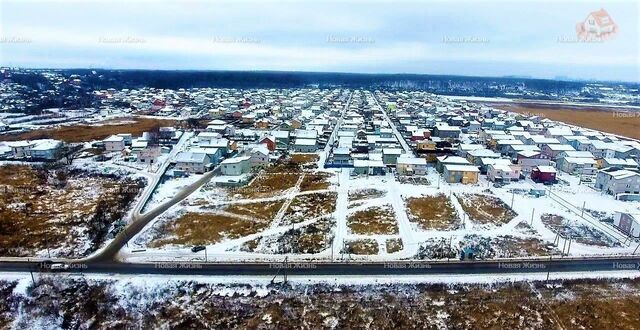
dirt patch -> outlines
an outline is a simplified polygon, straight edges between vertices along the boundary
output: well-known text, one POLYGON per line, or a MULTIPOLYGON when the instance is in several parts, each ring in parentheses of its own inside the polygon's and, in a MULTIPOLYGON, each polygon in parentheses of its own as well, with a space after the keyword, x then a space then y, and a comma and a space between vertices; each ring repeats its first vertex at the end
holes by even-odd
POLYGON ((398 234, 398 226, 395 218, 395 214, 391 205, 384 205, 380 206, 371 207, 365 210, 357 211, 348 216, 347 221, 347 225, 352 233, 361 235, 374 234, 398 234))
POLYGON ((298 165, 306 165, 316 163, 319 159, 319 155, 315 154, 292 154, 289 161, 293 164, 298 165))
POLYGON ((471 220, 483 224, 494 224, 499 225, 507 223, 517 216, 517 213, 510 209, 509 206, 496 196, 481 194, 461 194, 456 196, 462 207, 471 220))
POLYGON ((408 219, 416 223, 424 230, 451 230, 459 228, 461 224, 460 219, 448 196, 441 194, 435 196, 413 197, 406 200, 408 219))
POLYGON ((638 139, 640 138, 640 117, 626 110, 622 110, 613 108, 578 107, 574 107, 563 105, 545 105, 523 104, 513 104, 497 103, 491 105, 496 108, 523 114, 539 116, 553 120, 584 127, 625 136, 638 139), (627 112, 628 116, 618 115, 623 112, 627 112))
POLYGON ((507 235, 494 237, 488 237, 476 235, 465 235, 457 244, 449 238, 436 238, 430 239, 422 243, 416 255, 416 259, 448 259, 463 258, 462 252, 465 252, 464 259, 482 259, 505 258, 539 256, 546 256, 560 253, 551 243, 543 241, 537 238, 524 238, 507 235))
POLYGON ((389 253, 393 253, 401 251, 403 248, 403 243, 402 239, 398 238, 393 238, 395 239, 387 239, 385 243, 386 243, 386 252, 389 253))
POLYGON ((107 176, 81 171, 71 171, 65 168, 55 169, 35 169, 24 165, 0 167, 0 256, 31 256, 48 250, 47 255, 65 257, 77 257, 84 256, 98 249, 108 237, 116 234, 125 224, 123 218, 145 183, 124 177, 107 176))
POLYGON ((362 200, 380 198, 386 195, 386 191, 375 189, 356 189, 358 190, 353 190, 349 191, 348 196, 349 203, 350 202, 362 200))
POLYGON ((379 252, 379 247, 377 241, 373 239, 360 239, 358 240, 354 240, 346 242, 343 252, 348 254, 363 255, 377 255, 379 252))
POLYGON ((311 173, 305 174, 300 186, 300 191, 304 192, 305 191, 324 190, 328 189, 331 185, 329 179, 333 176, 331 173, 321 172, 316 173, 311 173))
POLYGON ((239 198, 249 199, 253 198, 272 197, 283 193, 284 191, 295 187, 300 175, 295 173, 265 173, 258 176, 247 186, 235 189, 229 189, 228 195, 239 198))
POLYGON ((41 129, 14 135, 0 135, 0 141, 28 140, 41 139, 55 139, 64 141, 69 143, 86 142, 96 140, 102 140, 111 135, 123 133, 129 133, 135 136, 140 136, 144 132, 151 131, 159 127, 173 127, 177 122, 173 120, 142 118, 129 118, 115 121, 109 121, 105 122, 101 125, 84 125, 64 126, 48 129, 41 129), (126 121, 126 123, 121 122, 126 121))
POLYGON ((298 223, 307 220, 323 216, 328 215, 334 212, 336 207, 337 193, 333 192, 326 193, 319 193, 299 195, 294 198, 291 203, 284 216, 283 221, 285 224, 298 223))
POLYGON ((272 220, 278 212, 285 202, 281 200, 280 201, 268 202, 261 202, 241 204, 232 204, 224 206, 223 211, 243 216, 251 217, 256 219, 265 220, 272 220))
POLYGON ((280 235, 275 235, 261 238, 247 242, 240 249, 244 251, 278 254, 294 253, 299 254, 317 254, 329 248, 333 239, 332 229, 335 224, 335 220, 331 218, 323 218, 311 224, 298 228, 291 229, 280 235), (264 249, 257 249, 260 243, 263 243, 264 249))
POLYGON ((174 221, 169 222, 163 225, 158 238, 150 242, 149 246, 154 247, 160 247, 166 245, 205 245, 217 243, 225 239, 235 239, 256 233, 267 228, 270 222, 258 220, 254 221, 223 215, 212 213, 194 213, 190 212, 184 214, 174 221))
POLYGON ((564 238, 573 238, 576 242, 587 245, 609 247, 617 247, 621 246, 620 243, 611 238, 601 231, 586 225, 571 221, 561 216, 552 214, 542 214, 541 219, 545 226, 557 234, 559 234, 564 238))

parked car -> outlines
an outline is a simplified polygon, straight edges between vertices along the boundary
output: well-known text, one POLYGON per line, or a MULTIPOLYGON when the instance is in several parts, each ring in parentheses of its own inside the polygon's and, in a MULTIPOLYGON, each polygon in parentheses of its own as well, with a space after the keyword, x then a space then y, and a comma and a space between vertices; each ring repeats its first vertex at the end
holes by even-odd
POLYGON ((207 248, 204 246, 196 246, 192 247, 191 251, 195 253, 198 252, 205 250, 207 248))

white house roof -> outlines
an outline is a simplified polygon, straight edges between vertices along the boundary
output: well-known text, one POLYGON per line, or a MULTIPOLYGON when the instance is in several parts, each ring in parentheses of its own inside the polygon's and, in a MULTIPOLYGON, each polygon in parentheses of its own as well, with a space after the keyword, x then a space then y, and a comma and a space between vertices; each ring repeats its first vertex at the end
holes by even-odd
POLYGON ((622 179, 634 176, 640 176, 640 173, 624 169, 620 169, 622 170, 617 170, 609 172, 603 171, 599 172, 604 173, 616 179, 622 179))
POLYGON ((401 155, 402 153, 402 149, 396 148, 383 148, 383 154, 388 155, 401 155))
POLYGON ((612 166, 638 166, 638 164, 635 160, 631 159, 610 158, 609 158, 604 159, 606 163, 612 166))
POLYGON ((220 163, 222 164, 235 164, 239 163, 243 161, 246 161, 250 159, 250 156, 243 156, 239 157, 235 157, 226 159, 225 160, 220 163))
POLYGON ((567 157, 578 158, 594 158, 593 154, 591 152, 587 151, 566 151, 562 153, 567 157))
POLYGON ((561 144, 547 144, 546 146, 553 151, 575 151, 575 150, 571 145, 561 144))
POLYGON ((557 172, 555 168, 551 166, 537 166, 538 170, 540 170, 542 172, 551 173, 555 173, 557 172))
POLYGON ((469 152, 469 156, 470 155, 473 157, 491 157, 493 158, 500 157, 500 154, 488 149, 476 149, 478 150, 473 150, 469 152))
POLYGON ((40 141, 36 143, 36 145, 32 147, 32 150, 39 151, 43 151, 50 150, 58 148, 62 145, 61 141, 50 139, 46 139, 48 140, 40 140, 40 141))
POLYGON ((295 140, 295 145, 304 146, 311 146, 316 145, 316 140, 314 139, 309 139, 299 138, 295 140))
POLYGON ((589 164, 595 165, 596 163, 595 159, 591 158, 579 157, 564 157, 564 160, 569 163, 576 164, 580 164, 584 165, 589 164))
POLYGON ((437 160, 442 163, 447 164, 463 164, 467 165, 470 164, 468 160, 464 158, 457 156, 439 156, 441 157, 437 157, 437 160))
POLYGON ((197 163, 204 163, 205 161, 206 154, 203 153, 187 152, 184 151, 177 154, 175 160, 176 162, 197 163))
POLYGON ((5 143, 10 147, 15 148, 28 147, 33 145, 33 142, 27 141, 12 141, 5 143))
POLYGON ((450 164, 446 164, 445 167, 448 171, 468 172, 480 172, 480 171, 476 166, 468 165, 460 165, 450 164))
POLYGON ((124 141, 124 137, 116 135, 112 135, 102 141, 105 142, 120 142, 124 141))
POLYGON ((397 163, 400 164, 420 165, 426 165, 426 159, 424 158, 410 157, 412 156, 406 157, 402 157, 402 156, 398 158, 397 163))

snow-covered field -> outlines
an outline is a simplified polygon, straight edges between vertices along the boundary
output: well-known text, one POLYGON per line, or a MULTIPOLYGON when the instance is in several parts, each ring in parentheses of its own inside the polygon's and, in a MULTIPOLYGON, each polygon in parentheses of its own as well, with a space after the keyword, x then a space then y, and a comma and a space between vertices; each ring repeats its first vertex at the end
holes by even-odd
MULTIPOLYGON (((544 189, 548 187, 525 180, 496 188, 483 177, 477 185, 449 184, 439 179, 436 170, 430 167, 426 177, 430 183, 418 185, 399 182, 394 175, 352 177, 347 170, 332 170, 328 188, 317 191, 299 191, 300 178, 294 187, 272 196, 241 199, 233 199, 228 189, 216 186, 215 181, 224 182, 226 178, 218 177, 147 226, 119 256, 128 261, 193 260, 225 261, 246 260, 281 260, 286 257, 290 260, 371 260, 375 261, 434 258, 458 258, 463 250, 471 248, 477 258, 531 257, 564 254, 574 256, 632 254, 639 243, 627 240, 609 223, 593 217, 596 213, 603 219, 611 216, 614 210, 636 213, 640 210, 640 202, 621 202, 602 194, 579 182, 579 178, 565 174, 560 176, 560 183, 552 187, 546 196, 537 198, 528 194, 529 188, 544 189), (219 213, 244 221, 260 221, 260 227, 246 232, 221 233, 221 238, 214 242, 175 244, 159 246, 152 244, 161 234, 158 228, 164 228, 162 235, 179 218, 187 212, 219 213), (425 229, 407 213, 407 198, 425 196, 446 196, 458 217, 458 225, 449 230, 425 229), (468 214, 460 203, 460 199, 471 194, 491 197, 504 207, 506 216, 500 221, 478 221, 468 214), (372 232, 363 232, 349 227, 349 218, 366 210, 376 210, 380 208, 393 215, 392 223, 383 224, 398 229, 388 232, 375 233, 375 226, 381 225, 379 220, 370 219, 372 232), (227 212, 225 208, 235 204, 254 206, 252 204, 281 202, 266 221, 227 212), (379 248, 355 254, 345 247, 358 242, 370 245, 372 240, 379 248), (562 217, 567 228, 559 229, 544 222, 550 215, 562 217), (316 207, 319 203, 312 199, 329 193, 334 195, 333 199, 321 199, 328 207, 316 207), (299 242, 302 238, 308 247, 308 240, 316 240, 313 249, 301 248, 299 242), (373 188, 379 189, 353 200, 353 194, 373 188), (207 251, 191 252, 193 245, 205 245, 207 251), (401 250, 394 246, 393 251, 387 251, 387 245, 401 243, 401 250), (438 249, 444 249, 446 253, 431 253, 438 249), (571 243, 565 233, 572 233, 571 243), (587 210, 582 212, 583 202, 587 210), (300 198, 304 203, 295 202, 300 198)), ((170 185, 176 189, 196 179, 189 178, 170 185)), ((162 195, 171 196, 168 189, 162 195)))

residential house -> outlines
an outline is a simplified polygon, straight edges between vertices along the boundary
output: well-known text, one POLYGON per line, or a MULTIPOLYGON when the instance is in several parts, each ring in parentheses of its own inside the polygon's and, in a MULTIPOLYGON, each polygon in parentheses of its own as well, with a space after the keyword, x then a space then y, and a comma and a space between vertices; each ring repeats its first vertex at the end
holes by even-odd
POLYGON ((548 184, 557 183, 556 177, 557 173, 556 169, 551 166, 544 166, 536 166, 531 172, 531 179, 535 182, 548 184))
POLYGON ((288 149, 290 141, 290 136, 289 131, 279 130, 277 131, 272 131, 271 135, 275 138, 276 145, 276 149, 281 149, 285 150, 288 149))
POLYGON ((457 156, 439 156, 441 157, 437 157, 436 170, 439 172, 443 172, 445 164, 446 165, 471 165, 469 161, 467 159, 457 156))
POLYGON ((268 150, 272 152, 276 150, 276 141, 275 137, 271 136, 265 136, 259 140, 259 143, 267 146, 268 150))
POLYGON ((222 156, 222 154, 221 149, 217 148, 190 148, 189 151, 193 153, 200 153, 204 154, 208 157, 208 161, 210 165, 216 166, 220 163, 222 156))
POLYGON ((205 173, 208 169, 209 163, 209 159, 206 154, 202 153, 197 153, 186 151, 182 151, 177 154, 175 160, 176 165, 175 166, 176 170, 183 171, 189 173, 205 173))
POLYGON ((382 160, 385 165, 390 166, 396 166, 398 157, 402 154, 402 149, 396 148, 383 148, 382 153, 382 160))
POLYGON ((516 165, 496 164, 489 164, 487 171, 487 176, 488 180, 495 182, 501 182, 518 181, 520 178, 521 171, 520 167, 516 165))
POLYGON ((557 159, 559 154, 563 152, 570 151, 575 151, 575 150, 572 146, 564 144, 546 144, 541 148, 543 156, 549 159, 553 160, 557 159))
POLYGON ((425 158, 419 158, 404 154, 397 158, 397 162, 396 167, 397 173, 401 175, 425 175, 427 171, 427 163, 425 158))
POLYGON ((342 147, 338 147, 333 150, 333 162, 334 164, 347 165, 352 163, 352 159, 350 149, 348 148, 342 147))
POLYGON ((616 211, 613 218, 613 224, 621 231, 625 234, 636 238, 640 238, 640 214, 633 214, 622 212, 616 211))
POLYGON ((307 153, 312 153, 317 151, 318 149, 317 143, 316 139, 315 139, 296 138, 293 148, 294 152, 307 153))
POLYGON ((556 162, 556 167, 561 170, 567 173, 573 174, 588 175, 592 175, 596 173, 597 169, 596 167, 597 163, 595 159, 586 157, 559 157, 556 162))
POLYGON ((473 150, 467 153, 466 159, 473 165, 480 166, 481 164, 481 159, 486 158, 491 158, 496 159, 501 157, 501 155, 491 150, 487 149, 476 149, 478 150, 473 150))
POLYGON ((615 196, 619 194, 640 194, 640 171, 636 170, 624 169, 617 167, 610 168, 607 168, 597 171, 595 188, 615 196))
POLYGON ((149 164, 153 164, 157 162, 157 158, 161 155, 161 148, 158 146, 151 146, 146 148, 139 151, 138 154, 138 159, 137 160, 142 163, 149 164))
POLYGON ((222 175, 235 176, 241 175, 250 172, 251 168, 250 156, 240 156, 226 159, 222 161, 220 166, 222 175))
POLYGON ((474 184, 478 182, 478 179, 480 170, 476 166, 470 165, 465 165, 445 164, 443 170, 443 175, 446 182, 451 183, 474 184))
POLYGON ((266 145, 261 145, 253 147, 249 150, 248 154, 250 157, 249 161, 251 169, 258 168, 263 168, 269 166, 269 156, 270 152, 266 145))
POLYGON ((598 160, 599 166, 597 167, 601 168, 614 167, 628 168, 632 169, 634 168, 638 168, 638 164, 635 160, 631 159, 608 158, 605 158, 598 160))
POLYGON ((384 175, 386 172, 386 167, 381 159, 376 160, 374 159, 369 159, 365 160, 359 159, 355 159, 353 162, 354 169, 353 172, 359 175, 384 175))
POLYGON ((438 125, 434 128, 433 132, 434 130, 433 136, 440 137, 440 138, 457 139, 459 138, 461 132, 460 128, 455 126, 442 125, 438 125))
POLYGON ((119 152, 125 149, 125 138, 121 136, 115 135, 113 135, 102 141, 104 142, 105 150, 108 152, 119 152))

